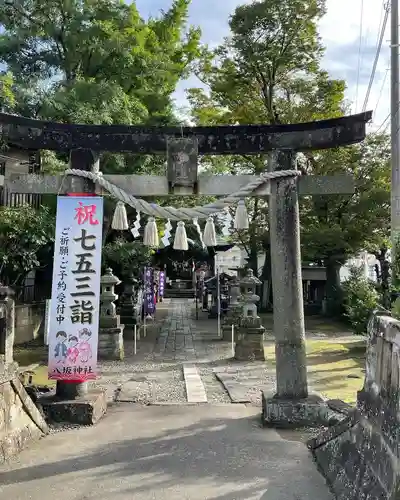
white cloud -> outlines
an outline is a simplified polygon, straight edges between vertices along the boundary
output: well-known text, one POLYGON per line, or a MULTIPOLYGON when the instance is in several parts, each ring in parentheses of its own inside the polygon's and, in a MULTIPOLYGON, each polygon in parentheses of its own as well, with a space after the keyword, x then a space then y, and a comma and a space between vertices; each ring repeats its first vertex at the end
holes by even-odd
MULTIPOLYGON (((335 77, 345 79, 348 86, 347 97, 352 104, 352 112, 361 112, 366 94, 376 52, 380 28, 383 20, 383 0, 364 0, 361 52, 359 42, 360 38, 361 4, 362 0, 327 0, 328 12, 320 24, 320 32, 323 42, 326 47, 326 54, 324 58, 324 67, 335 77)), ((390 110, 390 74, 386 71, 389 67, 389 33, 390 17, 383 40, 382 49, 366 110, 374 110, 373 126, 377 127, 384 121, 390 110)))

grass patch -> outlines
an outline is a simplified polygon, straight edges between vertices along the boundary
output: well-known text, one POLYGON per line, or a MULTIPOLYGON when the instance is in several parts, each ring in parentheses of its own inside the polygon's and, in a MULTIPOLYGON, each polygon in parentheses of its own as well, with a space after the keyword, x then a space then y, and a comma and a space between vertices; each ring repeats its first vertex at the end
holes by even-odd
MULTIPOLYGON (((347 323, 320 316, 305 316, 305 326, 306 334, 319 334, 323 336, 343 336, 344 334, 353 335, 347 323)), ((259 315, 262 321, 263 326, 264 326, 268 332, 273 330, 273 315, 270 313, 260 313, 259 315)))
POLYGON ((47 362, 48 352, 47 346, 31 345, 26 345, 24 346, 15 346, 13 354, 14 360, 18 363, 20 367, 26 367, 33 364, 42 363, 47 362))
POLYGON ((317 321, 311 322, 313 321, 309 321, 310 329, 312 328, 313 330, 330 333, 336 333, 341 332, 344 330, 348 330, 348 326, 340 323, 335 322, 317 321))
MULTIPOLYGON (((365 344, 362 339, 348 342, 333 342, 329 340, 321 340, 307 339, 306 344, 309 381, 312 390, 319 392, 324 396, 330 399, 340 399, 351 404, 355 403, 358 390, 362 388, 364 377, 363 371, 365 364, 365 344)), ((275 366, 275 348, 272 343, 264 348, 266 357, 269 363, 275 366)))

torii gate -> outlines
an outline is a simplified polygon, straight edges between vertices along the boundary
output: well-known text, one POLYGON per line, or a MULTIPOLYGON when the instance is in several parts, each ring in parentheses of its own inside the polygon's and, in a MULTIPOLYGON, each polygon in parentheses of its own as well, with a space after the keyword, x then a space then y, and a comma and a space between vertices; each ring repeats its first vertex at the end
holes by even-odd
MULTIPOLYGON (((104 175, 105 179, 134 196, 147 197, 159 197, 171 195, 187 195, 228 196, 258 177, 245 175, 233 176, 197 176, 197 153, 201 155, 270 154, 268 171, 293 170, 296 152, 344 146, 362 141, 366 133, 366 124, 372 117, 371 111, 360 114, 316 122, 285 125, 266 125, 162 128, 115 125, 81 125, 46 122, 0 113, 3 138, 7 143, 31 150, 45 149, 70 152, 70 169, 98 172, 98 160, 100 151, 151 154, 182 153, 182 139, 193 139, 186 151, 187 167, 179 171, 169 168, 166 176, 130 175, 104 175)), ((276 369, 277 391, 274 396, 263 396, 263 420, 265 424, 284 425, 305 425, 319 418, 322 399, 308 395, 300 247, 300 231, 298 195, 319 195, 350 194, 354 193, 354 181, 350 175, 329 176, 282 177, 266 182, 253 191, 249 196, 270 196, 269 209, 274 305, 274 331, 276 347, 276 369)), ((94 186, 90 180, 71 175, 65 183, 65 176, 33 175, 13 175, 5 186, 11 193, 60 194, 71 192, 93 192, 94 186)), ((76 386, 75 393, 70 390, 66 396, 79 396, 82 390, 76 386)))

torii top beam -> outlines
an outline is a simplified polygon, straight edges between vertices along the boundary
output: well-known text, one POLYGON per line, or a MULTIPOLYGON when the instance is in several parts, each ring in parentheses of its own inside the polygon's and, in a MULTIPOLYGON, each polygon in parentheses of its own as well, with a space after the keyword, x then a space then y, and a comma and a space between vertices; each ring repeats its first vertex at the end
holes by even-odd
POLYGON ((254 125, 195 127, 149 127, 118 125, 92 125, 66 124, 32 119, 4 113, 0 113, 0 131, 5 141, 25 149, 44 149, 60 151, 68 151, 76 149, 89 149, 93 151, 124 152, 139 154, 165 154, 167 149, 167 138, 194 137, 198 139, 198 153, 202 155, 247 154, 258 154, 277 149, 299 151, 316 150, 348 145, 362 141, 366 134, 366 123, 372 119, 372 112, 365 112, 356 115, 314 122, 282 125, 254 125))

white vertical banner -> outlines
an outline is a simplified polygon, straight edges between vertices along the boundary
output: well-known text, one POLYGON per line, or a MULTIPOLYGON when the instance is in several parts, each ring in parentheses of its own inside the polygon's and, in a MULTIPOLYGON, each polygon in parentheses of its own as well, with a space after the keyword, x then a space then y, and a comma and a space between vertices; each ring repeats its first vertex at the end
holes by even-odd
POLYGON ((97 358, 101 264, 103 215, 103 197, 80 197, 57 197, 57 212, 53 275, 49 328, 49 348, 48 371, 49 379, 81 382, 95 379, 97 375, 97 358))

